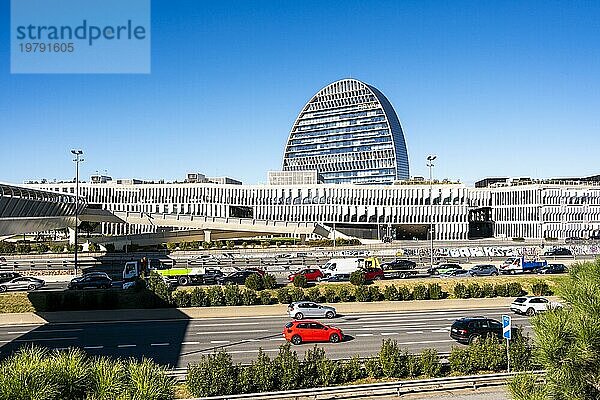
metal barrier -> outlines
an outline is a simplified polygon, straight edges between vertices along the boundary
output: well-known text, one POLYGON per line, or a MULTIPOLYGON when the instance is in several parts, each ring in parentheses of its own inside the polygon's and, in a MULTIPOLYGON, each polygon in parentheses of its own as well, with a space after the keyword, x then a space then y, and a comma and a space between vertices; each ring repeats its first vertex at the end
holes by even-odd
MULTIPOLYGON (((324 387, 286 391, 242 394, 188 399, 193 400, 260 399, 278 399, 311 397, 313 399, 324 398, 346 399, 372 395, 390 395, 399 397, 406 394, 443 390, 470 389, 476 389, 482 387, 500 386, 505 384, 508 379, 523 372, 504 373, 446 377, 440 378, 386 382, 372 384, 324 387)), ((541 377, 546 371, 532 371, 528 372, 541 377)))

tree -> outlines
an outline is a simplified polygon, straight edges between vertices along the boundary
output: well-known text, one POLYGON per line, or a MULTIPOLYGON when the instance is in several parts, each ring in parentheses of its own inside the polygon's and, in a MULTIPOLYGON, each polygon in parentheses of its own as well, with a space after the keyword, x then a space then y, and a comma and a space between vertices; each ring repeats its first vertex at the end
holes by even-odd
POLYGON ((538 384, 532 376, 516 378, 508 385, 515 400, 535 400, 540 398, 555 400, 591 400, 600 398, 600 348, 597 343, 600 338, 600 288, 600 258, 595 261, 576 264, 570 268, 569 275, 558 287, 558 293, 566 305, 562 308, 554 309, 534 317, 532 323, 535 334, 534 343, 534 360, 546 371, 546 381, 538 384))
POLYGON ((365 281, 365 276, 364 272, 358 270, 353 272, 352 272, 350 276, 350 281, 353 285, 358 286, 364 285, 365 281))

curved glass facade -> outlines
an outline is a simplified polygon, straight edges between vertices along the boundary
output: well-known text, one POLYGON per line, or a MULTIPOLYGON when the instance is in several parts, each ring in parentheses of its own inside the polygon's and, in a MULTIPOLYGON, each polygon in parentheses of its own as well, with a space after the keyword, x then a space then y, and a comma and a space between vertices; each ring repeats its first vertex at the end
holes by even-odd
POLYGON ((345 79, 333 83, 320 90, 305 106, 293 125, 285 150, 283 165, 283 171, 317 170, 325 183, 344 183, 367 184, 388 183, 409 178, 408 156, 403 132, 398 118, 390 102, 378 89, 355 79, 345 79))

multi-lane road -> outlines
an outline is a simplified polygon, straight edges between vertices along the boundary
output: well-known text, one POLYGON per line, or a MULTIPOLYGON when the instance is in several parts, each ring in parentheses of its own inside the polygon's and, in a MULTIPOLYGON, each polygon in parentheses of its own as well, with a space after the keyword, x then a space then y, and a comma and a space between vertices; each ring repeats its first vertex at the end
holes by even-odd
MULTIPOLYGON (((214 318, 191 319, 182 314, 178 316, 175 311, 170 319, 82 322, 52 322, 42 325, 20 325, 0 326, 0 357, 5 357, 21 345, 33 343, 53 348, 81 347, 91 354, 127 357, 150 357, 163 364, 175 367, 183 367, 198 360, 204 354, 208 354, 220 349, 227 350, 235 362, 248 363, 255 358, 260 348, 273 358, 277 354, 279 346, 284 343, 282 332, 284 324, 290 319, 284 315, 272 317, 214 318)), ((435 348, 440 352, 448 352, 456 344, 449 336, 449 327, 455 319, 465 316, 482 315, 498 319, 509 311, 505 307, 484 309, 367 313, 346 314, 325 322, 340 327, 348 338, 341 343, 333 344, 327 343, 319 344, 330 358, 339 359, 348 358, 356 354, 362 357, 372 356, 377 353, 383 339, 392 338, 410 352, 418 352, 424 348, 435 348)), ((527 333, 531 328, 527 317, 513 316, 513 325, 522 325, 527 333)), ((293 348, 301 355, 314 344, 302 344, 293 348)))

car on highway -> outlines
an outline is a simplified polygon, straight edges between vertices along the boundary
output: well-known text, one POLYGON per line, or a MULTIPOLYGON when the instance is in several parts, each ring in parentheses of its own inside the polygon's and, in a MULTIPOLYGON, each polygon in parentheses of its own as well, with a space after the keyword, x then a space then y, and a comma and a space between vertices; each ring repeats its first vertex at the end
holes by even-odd
POLYGON ((344 337, 342 331, 338 328, 326 325, 314 320, 297 320, 288 322, 283 329, 283 337, 288 341, 295 345, 299 345, 304 342, 326 342, 337 343, 343 341, 344 337))
POLYGON ((497 320, 480 316, 475 317, 466 317, 458 319, 451 325, 450 333, 450 337, 460 343, 469 344, 476 342, 483 338, 491 336, 502 338, 503 325, 497 320))
POLYGON ((305 268, 296 273, 292 274, 291 273, 288 277, 288 278, 291 283, 297 275, 304 275, 306 278, 307 282, 314 282, 319 281, 325 277, 323 273, 320 269, 314 268, 305 268))
POLYGON ((15 272, 0 272, 0 283, 2 283, 7 282, 11 280, 23 276, 19 273, 15 272))
POLYGON ((565 273, 566 271, 566 266, 563 264, 548 264, 547 266, 536 269, 536 273, 541 274, 558 274, 565 273))
POLYGON ((99 271, 94 271, 92 272, 84 272, 83 275, 85 277, 97 276, 106 278, 111 279, 108 273, 99 271))
POLYGON ((493 265, 489 264, 480 264, 472 267, 469 271, 472 276, 495 276, 499 275, 499 271, 497 267, 493 265))
POLYGON ((37 278, 31 277, 18 277, 6 282, 0 284, 0 292, 14 291, 19 290, 27 290, 32 291, 40 288, 45 285, 45 281, 37 278))
POLYGON ((346 282, 350 280, 350 274, 344 273, 340 274, 336 274, 331 276, 325 279, 329 282, 346 282))
POLYGON ((259 273, 253 270, 244 270, 240 271, 236 271, 229 274, 218 279, 218 284, 222 285, 235 284, 239 285, 243 285, 248 277, 254 275, 260 275, 259 273))
POLYGON ((204 273, 203 275, 202 273, 202 283, 208 285, 213 284, 218 284, 220 280, 224 279, 224 275, 222 271, 217 269, 206 269, 204 273))
POLYGON ((74 278, 68 283, 67 288, 72 290, 95 289, 109 289, 112 285, 112 279, 105 274, 90 273, 79 277, 74 278))
POLYGON ((248 267, 244 269, 248 271, 253 271, 257 273, 262 276, 263 276, 267 273, 262 269, 257 267, 248 267))
POLYGON ((288 305, 288 315, 292 318, 297 319, 302 319, 306 317, 313 318, 326 318, 330 319, 336 317, 336 308, 329 306, 321 305, 317 303, 309 301, 297 301, 299 302, 294 302, 288 305))
POLYGON ((462 269, 456 269, 449 271, 449 272, 436 275, 436 277, 444 279, 445 278, 469 278, 473 276, 470 272, 470 271, 462 269))
POLYGON ((566 248, 554 248, 547 250, 544 252, 544 256, 571 256, 572 254, 571 250, 566 248))
POLYGON ((385 278, 393 279, 394 278, 399 278, 403 279, 408 277, 417 273, 416 268, 416 262, 410 260, 402 259, 397 259, 390 262, 384 263, 381 266, 383 270, 385 278))
POLYGON ((558 302, 553 302, 548 299, 544 297, 538 296, 525 296, 516 298, 510 305, 510 310, 518 314, 525 314, 529 316, 532 316, 540 312, 546 311, 550 309, 562 307, 562 304, 558 302))
POLYGON ((442 263, 435 266, 432 268, 428 268, 428 273, 432 275, 442 274, 446 274, 452 271, 457 270, 461 270, 462 268, 459 264, 453 263, 442 263))
POLYGON ((384 273, 382 269, 380 268, 366 268, 362 270, 364 272, 364 276, 366 281, 373 281, 380 280, 384 278, 384 273))

